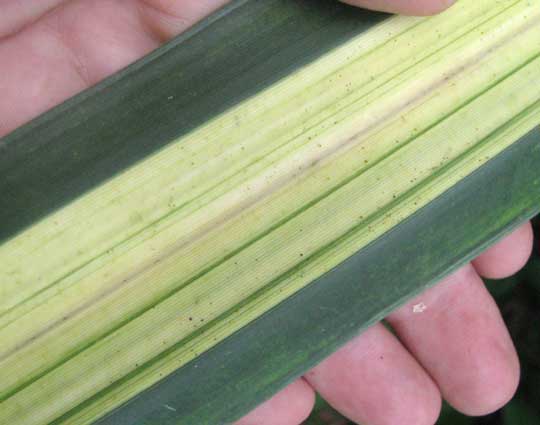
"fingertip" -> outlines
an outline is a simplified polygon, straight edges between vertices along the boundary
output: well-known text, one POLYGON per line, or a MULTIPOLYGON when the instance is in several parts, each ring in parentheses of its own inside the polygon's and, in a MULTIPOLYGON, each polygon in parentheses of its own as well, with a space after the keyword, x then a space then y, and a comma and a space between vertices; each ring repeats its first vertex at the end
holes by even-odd
POLYGON ((367 423, 371 425, 432 425, 436 423, 441 407, 441 397, 439 389, 430 377, 403 346, 396 337, 381 324, 377 324, 364 332, 306 374, 306 379, 334 408, 356 423, 367 423))
POLYGON ((476 270, 482 277, 490 279, 502 279, 510 276, 516 273, 525 266, 532 252, 534 236, 531 223, 527 222, 505 238, 486 250, 472 262, 476 270))
POLYGON ((427 4, 423 7, 424 14, 431 15, 437 14, 443 12, 448 9, 455 4, 456 0, 431 0, 433 1, 422 2, 427 4))
POLYGON ((500 408, 512 398, 519 383, 520 370, 518 357, 513 343, 495 302, 489 294, 480 278, 471 266, 466 266, 447 278, 439 285, 429 290, 387 318, 397 334, 437 383, 444 398, 456 409, 470 416, 478 416, 490 413, 500 408))
MULTIPOLYGON (((490 364, 479 368, 475 378, 471 380, 467 386, 461 389, 461 393, 453 395, 449 393, 446 397, 448 402, 457 410, 468 416, 484 416, 492 413, 498 410, 507 404, 514 396, 518 388, 520 380, 520 367, 518 358, 514 351, 508 351, 504 353, 499 353, 499 358, 490 359, 490 364), (505 367, 500 367, 503 363, 505 367)), ((493 355, 493 353, 485 353, 488 355, 493 355)))
MULTIPOLYGON (((413 413, 409 416, 408 421, 403 425, 435 425, 438 421, 441 412, 442 404, 442 397, 440 392, 436 385, 433 383, 427 391, 424 391, 419 399, 414 401, 416 408, 413 413)), ((402 423, 398 417, 388 424, 402 423)))
POLYGON ((442 12, 452 6, 456 0, 341 0, 344 2, 359 7, 391 13, 395 13, 407 15, 424 16, 433 15, 442 12))
POLYGON ((309 416, 315 403, 315 393, 309 384, 302 379, 298 379, 268 400, 260 405, 235 423, 235 425, 274 425, 277 423, 284 425, 298 425, 304 422, 309 416))

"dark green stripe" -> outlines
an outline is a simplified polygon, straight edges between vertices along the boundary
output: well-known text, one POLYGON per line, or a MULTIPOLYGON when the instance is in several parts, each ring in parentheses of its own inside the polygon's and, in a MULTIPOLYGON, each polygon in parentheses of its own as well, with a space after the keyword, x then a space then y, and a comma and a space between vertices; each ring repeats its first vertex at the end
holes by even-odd
POLYGON ((387 15, 359 10, 331 0, 236 0, 221 12, 214 15, 152 54, 93 88, 82 93, 0 140, 0 242, 13 236, 31 224, 198 126, 330 50, 385 19, 387 15))
POLYGON ((404 222, 296 294, 159 383, 98 422, 97 425, 167 425, 180 424, 184 425, 223 424, 235 419, 300 375, 338 347, 407 299, 428 287, 459 265, 472 258, 489 244, 540 210, 540 132, 538 128, 404 222), (176 412, 165 408, 164 404, 174 408, 176 412))

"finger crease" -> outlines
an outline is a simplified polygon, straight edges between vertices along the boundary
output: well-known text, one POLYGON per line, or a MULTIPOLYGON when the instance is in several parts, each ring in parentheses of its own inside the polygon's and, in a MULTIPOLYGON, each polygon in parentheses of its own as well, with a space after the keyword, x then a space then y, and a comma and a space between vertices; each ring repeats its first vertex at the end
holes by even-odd
POLYGON ((51 36, 54 37, 66 53, 75 71, 82 81, 87 87, 91 86, 93 83, 89 75, 88 69, 84 62, 77 52, 72 46, 68 37, 65 36, 59 16, 56 14, 54 20, 51 19, 52 22, 45 21, 44 25, 48 30, 51 36))
POLYGON ((28 19, 27 19, 21 24, 17 26, 13 29, 3 34, 0 34, 0 42, 4 42, 6 40, 16 36, 25 30, 30 26, 34 24, 49 15, 53 13, 68 0, 62 0, 58 3, 28 19))

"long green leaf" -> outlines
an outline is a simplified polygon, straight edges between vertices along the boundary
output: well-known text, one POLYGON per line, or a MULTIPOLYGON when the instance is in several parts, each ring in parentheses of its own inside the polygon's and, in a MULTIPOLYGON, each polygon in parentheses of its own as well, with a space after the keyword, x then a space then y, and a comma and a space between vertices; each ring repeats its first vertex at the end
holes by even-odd
POLYGON ((540 8, 528 0, 462 1, 446 13, 432 18, 389 17, 325 1, 236 1, 176 40, 97 87, 78 96, 0 141, 2 182, 0 276, 0 423, 41 424, 134 424, 217 424, 235 419, 314 364, 352 336, 465 261, 488 244, 539 209, 540 150, 537 126, 540 122, 540 8))

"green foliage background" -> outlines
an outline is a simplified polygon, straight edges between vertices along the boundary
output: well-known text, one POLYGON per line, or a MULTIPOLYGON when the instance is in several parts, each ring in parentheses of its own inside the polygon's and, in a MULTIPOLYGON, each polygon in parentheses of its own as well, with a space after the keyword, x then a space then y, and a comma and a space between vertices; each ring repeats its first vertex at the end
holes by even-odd
MULTIPOLYGON (((518 274, 502 281, 486 281, 487 285, 500 307, 519 354, 522 368, 522 377, 520 386, 515 397, 507 406, 491 415, 479 418, 471 418, 460 414, 447 405, 444 406, 437 425, 533 425, 540 424, 540 266, 540 215, 533 221, 535 229, 535 245, 533 254, 527 266, 518 274)), ((318 399, 313 413, 304 425, 351 425, 352 423, 341 416, 325 403, 323 399, 318 399)))

